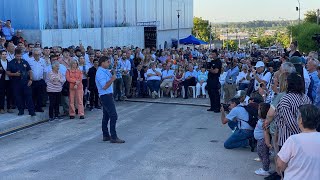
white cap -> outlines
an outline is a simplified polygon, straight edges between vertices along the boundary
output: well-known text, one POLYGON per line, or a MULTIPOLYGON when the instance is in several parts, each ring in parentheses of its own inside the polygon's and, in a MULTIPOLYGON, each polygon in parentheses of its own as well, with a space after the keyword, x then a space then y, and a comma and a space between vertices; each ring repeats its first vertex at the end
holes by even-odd
POLYGON ((258 61, 255 66, 257 68, 261 67, 265 67, 265 65, 262 61, 258 61))

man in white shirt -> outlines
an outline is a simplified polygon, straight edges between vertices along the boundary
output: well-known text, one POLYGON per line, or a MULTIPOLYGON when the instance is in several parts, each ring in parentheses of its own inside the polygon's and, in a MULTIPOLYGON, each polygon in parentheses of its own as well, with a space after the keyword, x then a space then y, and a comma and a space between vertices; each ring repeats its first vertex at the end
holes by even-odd
POLYGON ((160 88, 160 83, 162 74, 156 68, 156 63, 152 62, 150 65, 150 67, 147 72, 147 85, 152 93, 152 98, 156 98, 158 96, 158 92, 160 88))
POLYGON ((131 69, 131 62, 127 59, 127 55, 124 51, 124 53, 122 53, 122 57, 119 63, 120 63, 121 67, 123 83, 124 83, 125 91, 125 95, 126 97, 130 97, 130 93, 131 79, 130 73, 131 69))
POLYGON ((28 43, 28 48, 26 52, 24 53, 22 58, 28 62, 30 65, 30 60, 34 58, 33 57, 32 53, 34 48, 34 44, 30 43, 29 45, 28 43))
POLYGON ((190 70, 186 72, 184 78, 183 84, 185 92, 185 96, 184 99, 188 99, 188 90, 189 86, 196 86, 196 79, 198 74, 194 69, 193 65, 191 63, 188 67, 188 70, 190 70))
POLYGON ((252 73, 254 78, 255 78, 254 86, 254 90, 257 91, 258 91, 259 88, 261 84, 262 84, 267 87, 270 82, 270 81, 272 74, 265 69, 265 65, 262 61, 258 61, 256 64, 255 68, 252 73))
POLYGON ((174 71, 170 69, 170 64, 168 64, 167 63, 166 68, 163 72, 162 70, 162 82, 160 86, 161 90, 168 96, 171 90, 172 90, 174 77, 174 71))
POLYGON ((8 43, 6 48, 7 50, 7 59, 9 62, 14 59, 15 59, 15 48, 14 44, 10 42, 11 43, 8 43))
POLYGON ((39 48, 35 48, 33 51, 33 58, 30 59, 29 62, 32 72, 32 80, 33 78, 32 89, 33 100, 35 107, 35 111, 38 112, 44 112, 42 108, 44 106, 43 101, 45 94, 46 88, 46 84, 44 79, 45 75, 46 64, 45 60, 40 57, 41 55, 41 49, 39 48))
POLYGON ((237 77, 236 81, 236 85, 237 84, 239 88, 237 89, 241 90, 244 90, 248 88, 250 81, 250 80, 252 77, 252 73, 248 72, 249 68, 247 64, 243 64, 242 66, 242 70, 237 77))

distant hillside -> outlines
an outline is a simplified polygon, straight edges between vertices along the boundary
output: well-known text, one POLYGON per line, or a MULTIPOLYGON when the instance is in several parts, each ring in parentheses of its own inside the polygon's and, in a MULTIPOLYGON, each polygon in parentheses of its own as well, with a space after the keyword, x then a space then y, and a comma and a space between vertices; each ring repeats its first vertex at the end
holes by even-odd
POLYGON ((274 21, 267 21, 259 20, 259 21, 241 22, 220 23, 213 23, 213 26, 217 28, 236 28, 240 29, 257 28, 263 28, 267 29, 274 28, 281 28, 286 27, 292 24, 296 24, 297 22, 296 20, 288 21, 290 20, 274 21))

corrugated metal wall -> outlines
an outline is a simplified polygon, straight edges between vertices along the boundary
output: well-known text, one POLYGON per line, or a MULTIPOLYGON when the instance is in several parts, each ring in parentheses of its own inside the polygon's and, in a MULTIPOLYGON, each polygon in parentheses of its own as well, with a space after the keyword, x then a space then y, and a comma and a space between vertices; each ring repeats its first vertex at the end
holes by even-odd
MULTIPOLYGON (((12 19, 13 27, 17 29, 61 29, 65 28, 67 29, 78 28, 79 23, 84 28, 101 27, 101 22, 100 15, 101 9, 100 4, 100 0, 0 0, 0 7, 4 7, 0 12, 0 20, 12 19)), ((177 29, 177 14, 176 10, 181 10, 180 25, 181 28, 192 28, 193 10, 193 0, 103 0, 105 27, 124 26, 135 26, 137 22, 160 21, 158 30, 171 29, 177 29)))

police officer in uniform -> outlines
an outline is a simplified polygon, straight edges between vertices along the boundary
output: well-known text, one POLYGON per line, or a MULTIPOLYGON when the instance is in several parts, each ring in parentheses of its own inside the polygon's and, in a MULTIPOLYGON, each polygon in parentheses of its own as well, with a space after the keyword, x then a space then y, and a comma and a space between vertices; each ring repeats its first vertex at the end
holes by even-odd
POLYGON ((210 100, 211 107, 206 111, 214 111, 215 113, 219 113, 220 111, 220 95, 219 91, 221 87, 221 85, 219 81, 219 78, 221 73, 222 63, 220 59, 218 57, 218 53, 215 49, 209 56, 209 60, 212 60, 208 62, 207 67, 209 73, 208 74, 207 87, 210 100))
POLYGON ((34 116, 36 115, 35 112, 33 103, 32 98, 32 91, 31 87, 32 83, 32 71, 28 62, 23 59, 22 58, 22 50, 20 49, 16 49, 15 52, 15 59, 14 59, 8 64, 7 73, 10 77, 13 85, 13 89, 17 107, 18 107, 19 113, 18 115, 23 115, 24 113, 25 105, 27 106, 29 113, 29 115, 34 116))

